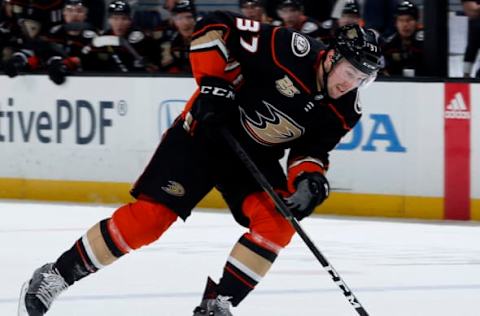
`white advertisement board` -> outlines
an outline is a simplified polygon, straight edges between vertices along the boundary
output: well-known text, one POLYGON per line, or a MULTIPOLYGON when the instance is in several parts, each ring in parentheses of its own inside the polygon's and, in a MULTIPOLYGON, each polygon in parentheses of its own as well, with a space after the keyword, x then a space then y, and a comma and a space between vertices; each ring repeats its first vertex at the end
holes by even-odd
MULTIPOLYGON (((2 151, 0 158, 0 194, 5 198, 11 198, 5 187, 12 186, 10 179, 17 180, 18 192, 23 192, 21 186, 31 180, 57 181, 57 186, 75 182, 131 184, 142 171, 159 142, 161 135, 180 112, 195 88, 194 80, 190 78, 130 77, 70 77, 65 85, 56 86, 45 76, 22 76, 12 79, 2 76, 0 80, 0 144, 2 151)), ((447 132, 444 110, 450 108, 446 104, 444 83, 377 82, 361 93, 363 117, 360 123, 348 134, 331 154, 331 167, 328 176, 335 192, 368 197, 373 205, 378 197, 391 197, 395 199, 394 216, 408 216, 406 201, 407 197, 431 199, 441 209, 446 186, 445 167, 445 136, 447 132)), ((480 93, 479 84, 470 84, 471 119, 471 197, 480 200, 480 93)), ((478 202, 472 201, 472 208, 480 217, 478 202)), ((340 203, 341 208, 350 202, 340 194, 340 203)), ((349 207, 355 208, 356 200, 352 200, 349 207)), ((21 197, 29 198, 29 194, 17 195, 21 197)), ((88 186, 81 189, 88 191, 88 186)))

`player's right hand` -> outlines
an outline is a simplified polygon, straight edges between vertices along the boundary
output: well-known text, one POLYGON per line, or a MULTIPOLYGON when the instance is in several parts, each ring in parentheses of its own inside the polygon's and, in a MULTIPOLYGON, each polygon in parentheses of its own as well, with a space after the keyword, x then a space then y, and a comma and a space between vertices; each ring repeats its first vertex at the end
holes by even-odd
POLYGON ((196 129, 200 128, 217 127, 226 122, 238 109, 235 102, 235 92, 232 84, 219 78, 209 77, 202 79, 199 89, 199 93, 190 110, 185 117, 184 127, 190 134, 194 133, 196 129))
POLYGON ((324 175, 318 172, 304 172, 296 178, 294 183, 295 187, 295 191, 289 196, 283 199, 296 219, 300 220, 312 214, 316 206, 320 205, 329 195, 330 187, 328 181, 324 175))

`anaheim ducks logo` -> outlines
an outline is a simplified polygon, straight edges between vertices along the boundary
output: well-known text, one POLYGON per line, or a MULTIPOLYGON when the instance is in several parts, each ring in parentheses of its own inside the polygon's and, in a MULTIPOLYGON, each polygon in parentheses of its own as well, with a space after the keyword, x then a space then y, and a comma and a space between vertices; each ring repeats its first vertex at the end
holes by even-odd
POLYGON ((240 108, 241 116, 241 122, 243 127, 250 136, 257 142, 261 144, 270 146, 291 141, 302 136, 304 132, 304 128, 284 113, 265 101, 263 103, 269 112, 267 116, 256 112, 257 120, 255 120, 249 117, 242 108, 240 108))
POLYGON ((169 194, 174 196, 181 197, 185 195, 185 190, 183 186, 179 183, 174 181, 169 181, 167 186, 163 186, 162 189, 163 190, 169 194))

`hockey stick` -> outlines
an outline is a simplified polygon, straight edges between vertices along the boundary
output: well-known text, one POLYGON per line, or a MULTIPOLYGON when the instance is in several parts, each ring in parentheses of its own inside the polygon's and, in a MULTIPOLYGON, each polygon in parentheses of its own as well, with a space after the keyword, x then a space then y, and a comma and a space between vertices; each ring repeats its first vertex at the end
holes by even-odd
POLYGON ((122 37, 113 35, 102 35, 95 37, 92 41, 92 45, 95 47, 103 47, 107 46, 120 47, 124 48, 134 57, 135 63, 141 67, 145 67, 144 63, 144 59, 135 49, 128 41, 128 40, 122 37))
POLYGON ((350 289, 333 267, 318 249, 300 225, 297 219, 292 214, 288 207, 283 200, 274 190, 272 186, 233 135, 227 130, 227 129, 223 128, 220 130, 222 135, 232 149, 238 156, 255 179, 274 202, 275 206, 280 212, 290 223, 320 263, 327 271, 331 276, 334 283, 338 285, 349 302, 360 316, 367 316, 369 315, 350 289))

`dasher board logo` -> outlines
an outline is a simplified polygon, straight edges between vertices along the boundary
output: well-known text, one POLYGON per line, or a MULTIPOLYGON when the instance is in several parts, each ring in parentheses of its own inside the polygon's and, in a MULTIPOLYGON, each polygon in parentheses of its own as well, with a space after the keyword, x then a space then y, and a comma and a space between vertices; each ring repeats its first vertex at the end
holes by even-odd
POLYGON ((471 115, 466 103, 465 102, 462 93, 458 92, 457 92, 446 107, 445 116, 445 118, 452 119, 470 119, 471 115))
POLYGON ((167 99, 169 100, 164 100, 159 104, 158 117, 158 124, 159 136, 162 137, 166 130, 171 127, 176 118, 180 115, 184 108, 187 100, 181 99, 167 99))
POLYGON ((300 94, 300 91, 295 87, 293 83, 287 75, 285 75, 284 78, 275 81, 275 84, 278 91, 283 95, 287 97, 292 97, 296 94, 300 94))

